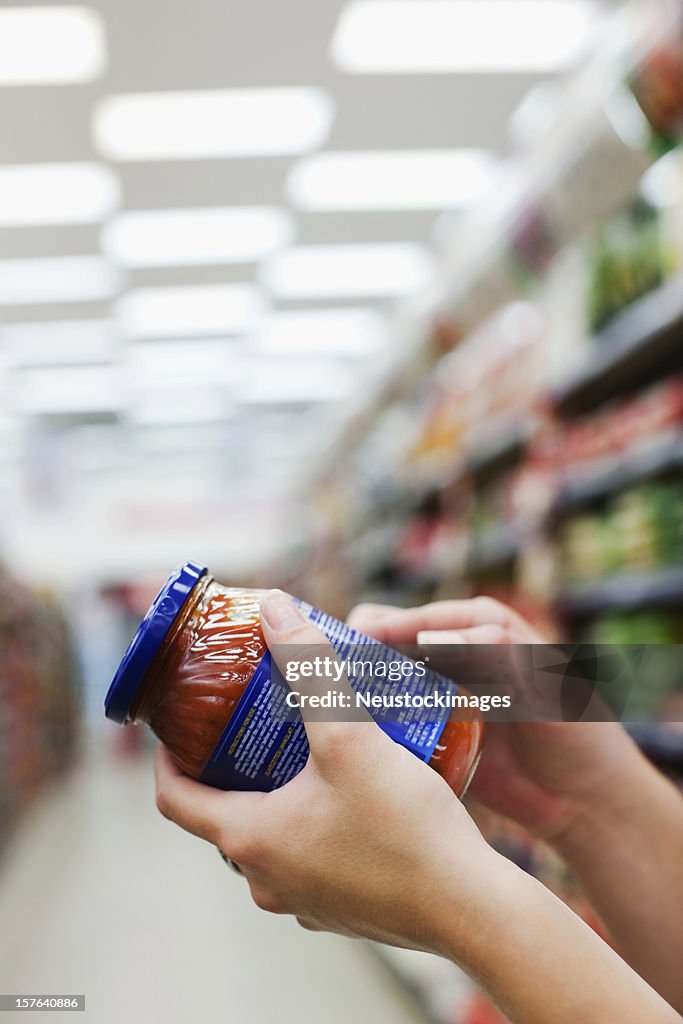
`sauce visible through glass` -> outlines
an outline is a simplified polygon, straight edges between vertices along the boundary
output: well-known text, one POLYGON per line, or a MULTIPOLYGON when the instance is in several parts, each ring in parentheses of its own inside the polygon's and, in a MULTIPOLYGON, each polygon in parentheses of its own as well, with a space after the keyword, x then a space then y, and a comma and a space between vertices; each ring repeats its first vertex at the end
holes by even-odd
POLYGON ((170 750, 183 771, 196 779, 200 776, 266 649, 260 624, 259 593, 226 588, 209 579, 197 595, 193 594, 189 610, 178 622, 165 641, 150 669, 137 707, 133 708, 131 718, 146 721, 158 737, 170 750))
MULTIPOLYGON (((266 650, 260 623, 260 592, 222 587, 209 577, 197 585, 185 611, 174 625, 149 670, 137 701, 131 710, 131 721, 145 721, 171 752, 181 769, 194 778, 200 777, 266 650)), ((462 794, 477 763, 483 736, 483 725, 476 710, 467 708, 454 711, 445 726, 429 763, 448 783, 458 796, 462 794)))

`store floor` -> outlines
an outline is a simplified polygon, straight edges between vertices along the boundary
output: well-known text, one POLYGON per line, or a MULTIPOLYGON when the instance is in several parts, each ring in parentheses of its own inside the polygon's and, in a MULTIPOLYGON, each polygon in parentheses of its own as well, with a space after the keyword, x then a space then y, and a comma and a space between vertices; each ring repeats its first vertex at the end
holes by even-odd
MULTIPOLYGON (((155 811, 149 762, 120 763, 111 757, 88 757, 70 779, 33 805, 0 862, 0 993, 86 994, 86 1014, 65 1018, 103 1024, 205 1024, 220 1019, 235 1024, 333 1024, 351 1021, 376 1024, 424 1024, 407 995, 365 944, 330 936, 307 933, 289 919, 262 914, 251 904, 245 882, 227 869, 213 849, 164 821, 155 811)), ((2 1013, 2 1024, 25 1024, 34 1014, 2 1013)))

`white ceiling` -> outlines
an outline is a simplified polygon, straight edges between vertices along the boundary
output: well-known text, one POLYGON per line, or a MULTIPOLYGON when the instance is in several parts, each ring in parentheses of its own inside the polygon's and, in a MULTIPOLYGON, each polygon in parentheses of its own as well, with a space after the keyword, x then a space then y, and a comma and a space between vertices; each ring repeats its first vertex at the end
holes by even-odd
MULTIPOLYGON (((330 94, 335 110, 325 149, 329 151, 483 149, 502 156, 508 147, 506 124, 525 93, 546 74, 473 74, 349 75, 333 67, 328 51, 343 2, 332 0, 92 0, 104 23, 108 50, 108 68, 95 82, 68 85, 0 87, 0 165, 92 161, 107 164, 93 141, 92 118, 100 100, 119 93, 315 86, 330 94)), ((303 418, 301 406, 279 416, 275 430, 263 410, 276 402, 278 373, 270 354, 254 349, 252 336, 226 339, 226 354, 240 362, 242 380, 263 377, 264 402, 241 407, 242 386, 225 401, 225 430, 197 432, 198 447, 213 459, 208 466, 196 459, 193 475, 207 487, 219 464, 226 483, 225 508, 230 508, 230 481, 271 494, 297 478, 287 467, 305 462, 316 445, 321 449, 364 385, 386 365, 375 353, 349 364, 328 363, 331 378, 350 371, 357 383, 356 394, 334 407, 315 402, 303 418), (268 457, 276 438, 281 438, 277 458, 268 457)), ((108 163, 120 184, 120 209, 131 211, 175 208, 252 206, 288 208, 285 179, 298 157, 275 157, 108 163)), ((124 271, 114 300, 5 305, 0 314, 6 325, 58 320, 108 320, 116 302, 130 289, 163 286, 235 283, 260 284, 263 270, 252 262, 196 266, 154 267, 124 271)), ((304 213, 292 210, 297 244, 417 243, 430 246, 437 211, 304 213)), ((0 260, 99 255, 102 224, 0 228, 0 260)), ((76 450, 101 453, 101 471, 123 481, 129 494, 141 472, 148 484, 150 459, 145 433, 133 415, 96 445, 84 430, 76 450)), ((23 414, 16 397, 28 387, 12 355, 11 331, 0 337, 0 396, 5 361, 5 433, 44 437, 70 419, 23 414)), ((265 295, 266 305, 280 309, 328 306, 370 306, 382 312, 392 309, 386 297, 274 298, 265 295)), ((168 431, 167 456, 159 475, 184 477, 190 464, 168 431)), ((123 336, 114 362, 124 369, 131 366, 123 336)), ((91 478, 74 467, 80 486, 92 487, 91 478)), ((0 7, 30 7, 17 1, 0 7)))
MULTIPOLYGON (((334 0, 288 0, 287 4, 261 0, 238 3, 233 0, 134 0, 98 0, 94 5, 105 20, 109 51, 109 68, 97 82, 78 85, 0 88, 0 164, 100 159, 92 140, 91 113, 98 100, 111 93, 280 86, 319 85, 333 95, 336 111, 326 148, 336 150, 504 147, 507 119, 538 75, 467 75, 351 76, 334 70, 327 54, 341 3, 334 0)), ((122 183, 123 205, 131 209, 283 203, 283 180, 293 158, 272 158, 118 165, 116 169, 122 183)), ((427 239, 433 216, 421 213, 342 214, 304 214, 299 217, 300 240, 304 242, 427 239)), ((1 239, 3 253, 72 252, 94 240, 95 233, 72 230, 6 233, 1 239)))

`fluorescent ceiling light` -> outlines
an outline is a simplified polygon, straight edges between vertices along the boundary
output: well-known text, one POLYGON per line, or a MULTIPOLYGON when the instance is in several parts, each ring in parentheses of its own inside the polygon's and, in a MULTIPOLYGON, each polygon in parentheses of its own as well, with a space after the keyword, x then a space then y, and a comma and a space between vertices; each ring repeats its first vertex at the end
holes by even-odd
POLYGON ((273 259, 264 266, 264 281, 274 294, 285 299, 359 297, 404 295, 418 290, 428 282, 432 264, 426 249, 414 243, 395 244, 326 245, 304 246, 294 248, 273 259))
POLYGON ((557 111, 563 91, 561 84, 557 81, 550 79, 539 82, 528 90, 510 116, 508 122, 508 134, 517 149, 530 148, 536 144, 540 148, 542 141, 550 131, 557 116, 557 111))
POLYGON ((64 439, 65 448, 71 471, 77 474, 108 473, 130 467, 130 445, 124 429, 119 423, 95 423, 73 427, 64 439))
POLYGON ((146 389, 191 386, 199 384, 212 384, 225 383, 235 378, 235 359, 229 342, 217 340, 191 340, 189 341, 149 342, 135 344, 129 348, 128 365, 134 386, 146 389))
POLYGON ((652 137, 652 128, 634 94, 629 90, 622 88, 614 90, 605 100, 604 109, 612 128, 623 144, 627 147, 634 150, 647 150, 651 147, 652 137))
POLYGON ((97 143, 105 156, 118 160, 144 160, 241 157, 295 154, 312 150, 325 142, 332 120, 332 102, 320 88, 290 88, 132 94, 109 97, 101 103, 95 115, 94 132, 97 143))
POLYGON ((270 207, 170 210, 123 213, 104 228, 102 239, 104 251, 117 262, 132 268, 138 267, 257 262, 291 242, 295 233, 292 218, 282 210, 270 207))
POLYGON ((23 412, 35 414, 58 414, 62 415, 117 411, 121 410, 123 398, 118 370, 112 367, 89 366, 26 370, 17 376, 14 392, 17 405, 23 412))
POLYGON ((153 391, 137 401, 130 409, 130 416, 135 425, 148 426, 220 422, 227 419, 231 410, 230 404, 224 390, 217 388, 203 388, 191 389, 179 387, 174 391, 153 391))
POLYGON ((343 400, 352 392, 356 379, 345 366, 337 361, 324 360, 315 362, 309 359, 289 360, 271 361, 264 365, 262 361, 254 361, 250 373, 245 363, 245 377, 241 384, 238 399, 241 404, 279 404, 325 402, 343 400))
POLYGON ((66 321, 23 323, 10 325, 2 332, 5 350, 12 365, 16 367, 45 366, 62 364, 108 362, 114 358, 116 342, 112 322, 104 320, 82 320, 78 321, 66 321))
POLYGON ((29 85, 82 82, 93 79, 103 71, 106 60, 106 47, 102 20, 92 9, 79 6, 24 6, 0 9, 0 85, 29 85))
POLYGON ((110 215, 118 204, 119 193, 117 180, 107 168, 93 163, 9 165, 0 167, 0 227, 63 224, 84 224, 97 222, 110 215))
POLYGON ((15 305, 108 300, 118 290, 120 283, 119 275, 112 266, 99 257, 61 257, 0 261, 0 305, 15 305))
POLYGON ((480 150, 426 150, 411 152, 355 152, 323 153, 305 159, 296 164, 290 173, 287 184, 288 194, 292 202, 301 209, 331 211, 358 210, 438 209, 467 205, 480 198, 492 186, 494 162, 490 155, 480 150))
POLYGON ((576 62, 586 51, 595 30, 596 14, 594 5, 583 0, 355 0, 342 11, 332 40, 332 55, 336 64, 345 71, 359 73, 530 72, 544 73, 567 68, 576 62))
POLYGON ((640 191, 643 198, 654 207, 665 208, 679 204, 683 195, 683 155, 680 150, 673 150, 654 163, 645 173, 642 179, 640 191))
POLYGON ((165 424, 155 425, 154 423, 135 432, 135 443, 137 448, 145 453, 151 455, 169 453, 225 450, 227 434, 225 424, 198 424, 190 429, 186 426, 179 426, 173 422, 165 424))
POLYGON ((133 290, 119 302, 119 315, 122 329, 130 338, 161 338, 228 333, 242 333, 252 328, 261 311, 260 292, 251 285, 229 284, 149 288, 133 290))
POLYGON ((254 342, 258 350, 270 355, 297 354, 353 356, 366 356, 381 350, 386 345, 387 331, 384 318, 374 310, 346 308, 339 308, 283 311, 270 316, 257 333, 254 342))
MULTIPOLYGON (((211 482, 226 476, 229 471, 225 459, 218 453, 210 451, 162 451, 154 453, 139 451, 136 462, 138 471, 143 473, 146 480, 163 480, 165 485, 174 480, 180 485, 185 484, 185 494, 189 479, 195 480, 205 493, 211 482)), ((181 427, 185 430, 193 430, 203 426, 206 422, 190 420, 181 427)), ((156 498, 157 504, 160 498, 157 494, 156 498)), ((231 482, 235 481, 231 474, 231 482)))

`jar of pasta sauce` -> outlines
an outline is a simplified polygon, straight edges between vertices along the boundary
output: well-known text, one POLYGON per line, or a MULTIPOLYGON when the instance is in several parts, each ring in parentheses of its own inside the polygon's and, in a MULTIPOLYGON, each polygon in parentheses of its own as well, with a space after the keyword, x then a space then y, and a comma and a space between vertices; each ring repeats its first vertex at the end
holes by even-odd
MULTIPOLYGON (((223 789, 269 791, 285 784, 303 768, 309 755, 304 724, 298 712, 288 710, 288 687, 272 662, 263 637, 260 622, 260 601, 267 592, 230 588, 218 583, 201 563, 187 561, 169 577, 136 632, 105 698, 106 716, 119 723, 145 723, 165 745, 181 769, 196 780, 223 789)), ((478 710, 467 705, 439 708, 416 699, 435 692, 463 695, 456 683, 441 677, 301 601, 300 607, 329 640, 338 658, 349 662, 349 653, 369 655, 362 663, 376 666, 360 678, 348 678, 356 694, 381 693, 387 682, 376 677, 379 664, 398 666, 402 693, 409 692, 417 705, 399 713, 369 708, 379 727, 442 775, 459 797, 464 793, 478 761, 484 729, 478 710)))

